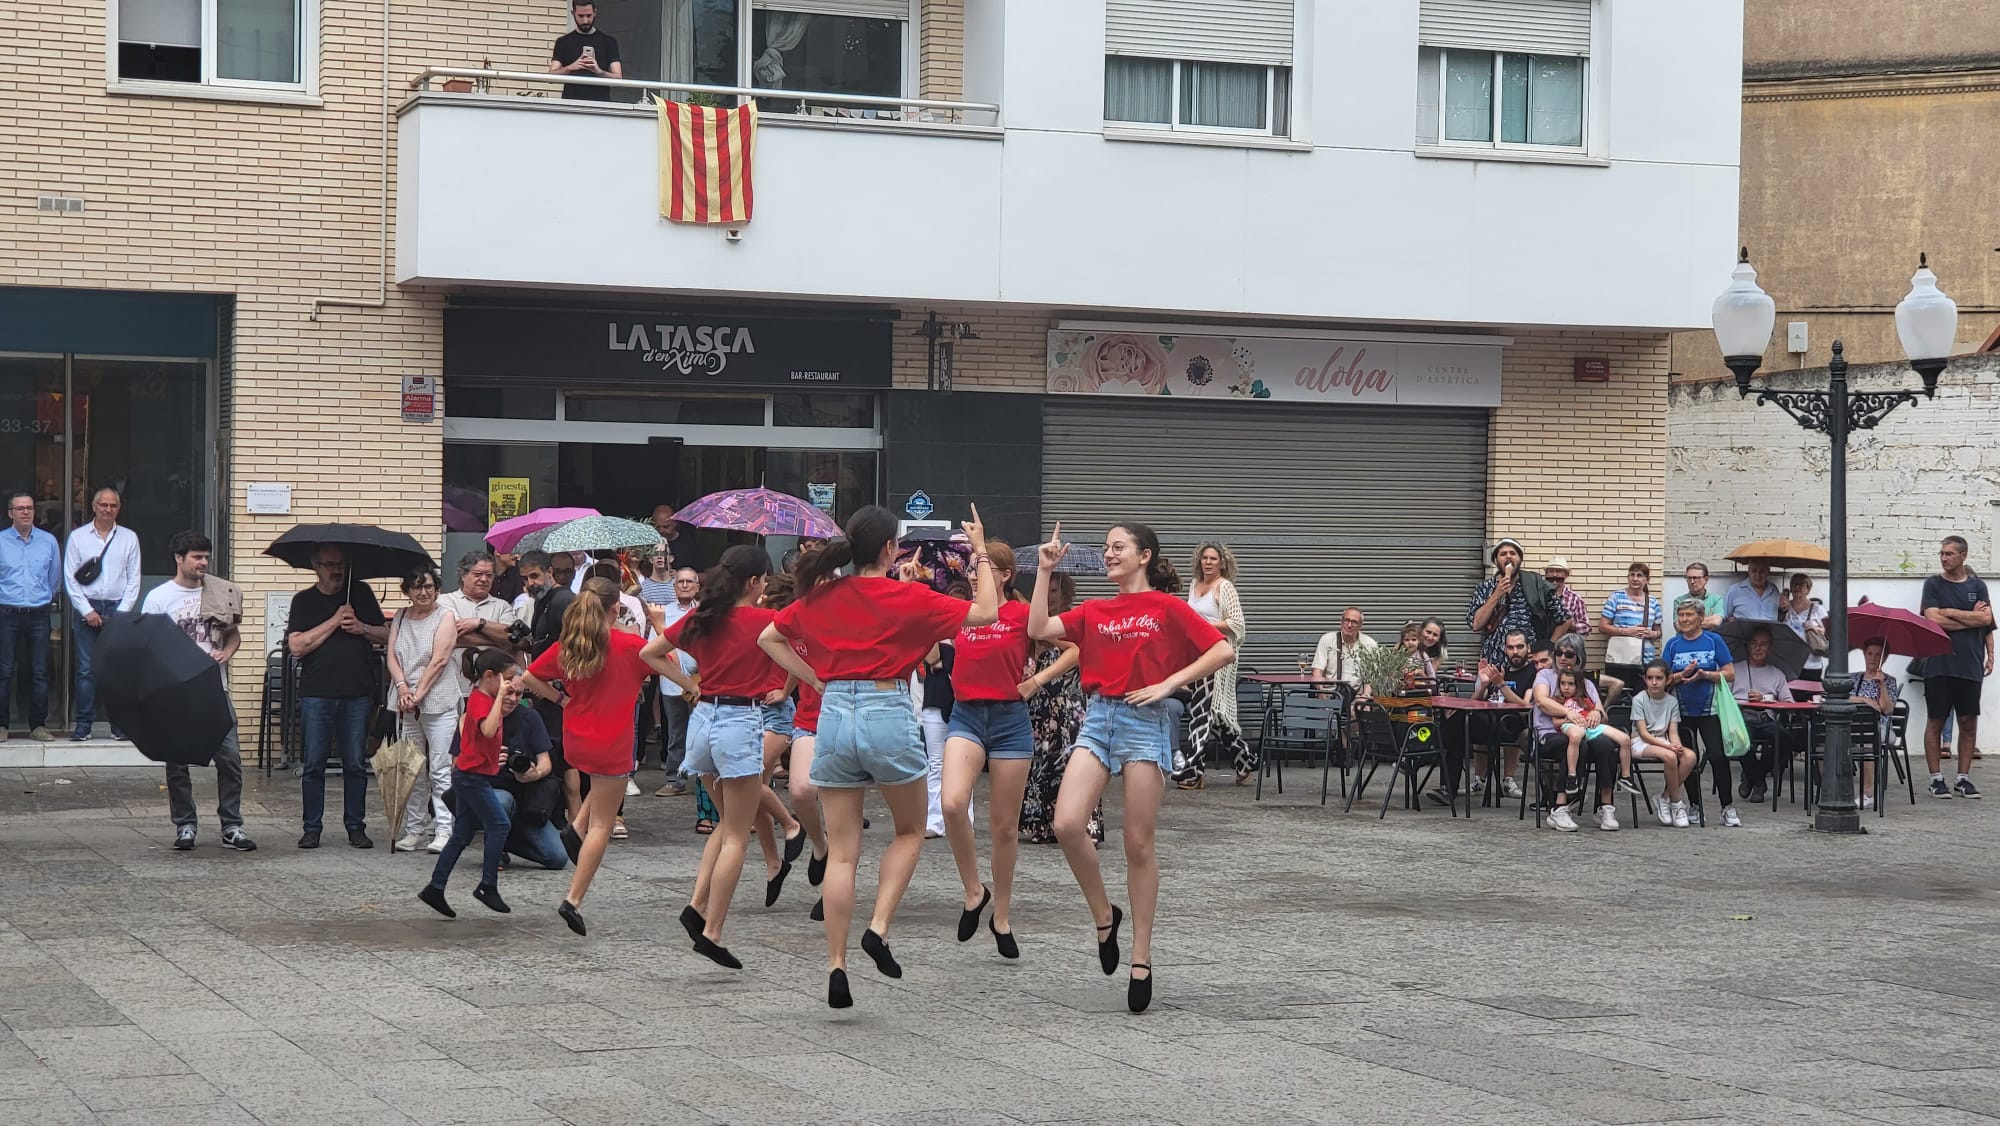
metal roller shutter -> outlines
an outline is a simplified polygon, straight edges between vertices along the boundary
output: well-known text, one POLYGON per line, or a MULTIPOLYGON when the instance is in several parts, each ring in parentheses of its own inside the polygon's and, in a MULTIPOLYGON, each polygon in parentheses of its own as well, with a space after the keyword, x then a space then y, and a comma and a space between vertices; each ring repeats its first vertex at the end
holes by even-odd
MULTIPOLYGON (((1359 605, 1367 616, 1367 633, 1392 644, 1403 620, 1435 615, 1447 622, 1453 653, 1472 653, 1477 645, 1463 624, 1464 604, 1480 577, 1484 539, 1488 415, 1481 410, 1322 408, 1280 403, 1186 402, 1051 397, 1045 405, 1043 520, 1062 523, 1065 538, 1082 550, 1094 550, 1112 522, 1132 519, 1152 525, 1185 579, 1196 542, 1215 538, 1228 544, 1240 563, 1237 583, 1249 629, 1244 662, 1267 671, 1286 671, 1337 623, 1344 605, 1359 605)), ((1101 596, 1111 591, 1100 577, 1080 580, 1079 596, 1101 596)))
POLYGON ((1111 0, 1106 9, 1106 51, 1110 54, 1173 59, 1235 61, 1289 66, 1293 56, 1293 0, 1111 0))
POLYGON ((907 20, 911 18, 912 7, 909 0, 757 0, 754 6, 758 9, 847 15, 882 19, 907 20))
POLYGON ((1495 51, 1522 51, 1548 55, 1588 56, 1590 52, 1592 0, 1422 0, 1420 11, 1420 40, 1423 45, 1495 51))

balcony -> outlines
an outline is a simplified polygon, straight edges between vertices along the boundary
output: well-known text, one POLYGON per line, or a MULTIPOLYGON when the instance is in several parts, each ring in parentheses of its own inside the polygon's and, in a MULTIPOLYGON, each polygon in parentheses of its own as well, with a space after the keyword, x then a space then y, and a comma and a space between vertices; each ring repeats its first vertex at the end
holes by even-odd
POLYGON ((399 112, 397 281, 410 286, 497 285, 661 293, 783 294, 817 298, 885 300, 919 293, 938 299, 990 299, 998 288, 1002 137, 996 104, 831 95, 438 67, 427 70, 399 112), (608 86, 633 94, 720 100, 755 97, 763 109, 756 141, 754 219, 735 234, 718 227, 670 223, 659 216, 657 113, 649 105, 560 100, 562 82, 608 86))

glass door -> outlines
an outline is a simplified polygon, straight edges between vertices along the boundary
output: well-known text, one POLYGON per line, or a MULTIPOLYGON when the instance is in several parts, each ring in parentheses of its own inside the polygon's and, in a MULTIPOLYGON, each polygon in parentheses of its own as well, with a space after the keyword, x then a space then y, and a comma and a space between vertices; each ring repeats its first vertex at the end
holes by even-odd
MULTIPOLYGON (((75 487, 71 484, 64 409, 65 360, 63 356, 0 355, 0 478, 6 490, 31 492, 36 502, 35 525, 62 541, 72 523, 75 487)), ((60 640, 62 624, 52 611, 52 634, 48 664, 50 727, 54 730, 68 718, 68 678, 60 640)), ((27 729, 32 680, 27 643, 22 638, 13 663, 16 670, 10 690, 8 714, 13 727, 27 729)))

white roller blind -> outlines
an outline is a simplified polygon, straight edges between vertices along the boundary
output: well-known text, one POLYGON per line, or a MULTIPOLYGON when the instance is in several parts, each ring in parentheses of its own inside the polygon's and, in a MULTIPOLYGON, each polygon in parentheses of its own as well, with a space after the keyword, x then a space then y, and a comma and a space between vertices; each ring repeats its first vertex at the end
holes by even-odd
POLYGON ((1293 0, 1108 0, 1106 7, 1106 51, 1110 54, 1165 58, 1289 65, 1293 57, 1293 0))
POLYGON ((1423 45, 1495 51, 1511 51, 1587 57, 1590 53, 1592 0, 1422 0, 1420 11, 1420 40, 1423 45))
POLYGON ((760 9, 855 16, 867 18, 905 20, 910 19, 912 6, 909 0, 757 0, 754 6, 760 9))
POLYGON ((200 0, 119 0, 117 36, 121 42, 197 48, 201 47, 200 0))

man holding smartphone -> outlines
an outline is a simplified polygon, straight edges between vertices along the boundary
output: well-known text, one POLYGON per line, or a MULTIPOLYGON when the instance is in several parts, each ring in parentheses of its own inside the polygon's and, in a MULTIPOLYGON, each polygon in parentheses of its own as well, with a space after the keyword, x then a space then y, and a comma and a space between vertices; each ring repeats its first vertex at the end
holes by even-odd
MULTIPOLYGON (((596 5, 593 0, 572 0, 572 17, 576 30, 562 36, 555 41, 548 72, 562 74, 583 74, 598 77, 623 78, 617 41, 612 36, 596 29, 596 5)), ((561 95, 564 100, 612 101, 612 88, 594 85, 564 84, 561 95)))

